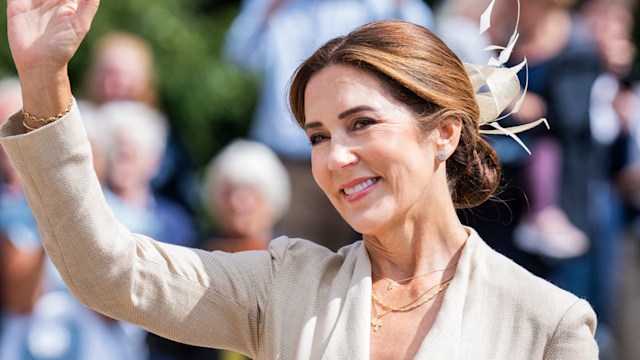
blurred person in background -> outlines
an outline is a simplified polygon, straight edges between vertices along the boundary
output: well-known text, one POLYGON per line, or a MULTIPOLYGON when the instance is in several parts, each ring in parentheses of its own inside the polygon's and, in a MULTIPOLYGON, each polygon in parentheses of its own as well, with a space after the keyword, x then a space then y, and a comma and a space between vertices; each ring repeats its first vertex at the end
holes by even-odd
POLYGON ((617 188, 623 201, 624 219, 625 226, 619 251, 616 255, 617 265, 615 302, 613 306, 614 328, 619 347, 620 359, 640 359, 640 344, 637 340, 637 335, 640 331, 640 293, 638 284, 640 284, 640 118, 638 110, 640 106, 640 83, 636 79, 630 82, 622 82, 616 96, 615 107, 618 115, 622 121, 619 138, 615 144, 617 160, 620 166, 616 170, 616 182, 617 188))
MULTIPOLYGON (((99 107, 114 101, 129 101, 138 102, 161 111, 161 105, 158 98, 157 89, 158 80, 155 74, 154 56, 151 46, 143 39, 133 34, 124 32, 113 32, 105 35, 96 42, 92 51, 92 56, 85 80, 82 100, 86 101, 93 106, 99 107)), ((158 193, 177 202, 191 213, 195 213, 196 204, 198 196, 197 189, 197 183, 192 163, 181 140, 172 124, 168 123, 169 128, 165 149, 160 167, 153 179, 152 186, 158 193)))
MULTIPOLYGON (((504 167, 514 166, 515 179, 523 188, 528 200, 516 217, 519 222, 513 233, 513 240, 518 250, 538 257, 525 264, 531 270, 561 287, 596 304, 598 295, 597 242, 603 226, 603 219, 593 218, 594 206, 600 206, 592 186, 607 178, 606 164, 602 163, 602 148, 594 143, 591 114, 592 87, 602 72, 600 56, 583 22, 572 10, 575 0, 521 0, 522 9, 519 27, 520 36, 512 58, 517 63, 526 58, 529 64, 527 93, 521 108, 513 117, 517 123, 526 123, 539 118, 547 118, 551 129, 537 129, 524 135, 523 139, 533 153, 530 157, 519 148, 512 149, 497 147, 501 158, 507 158, 517 151, 524 155, 504 167)), ((504 20, 514 21, 517 9, 516 2, 499 2, 499 18, 505 30, 493 32, 502 35, 502 43, 512 35, 513 23, 504 20)), ((512 258, 522 258, 516 254, 512 258)))
MULTIPOLYGON (((142 330, 132 325, 105 317, 81 305, 69 292, 58 272, 44 252, 35 219, 25 197, 22 179, 4 152, 0 149, 0 264, 2 311, 2 328, 0 340, 0 360, 69 360, 100 359, 146 360, 146 349, 142 330)), ((0 81, 0 116, 3 120, 21 107, 21 91, 18 79, 9 78, 0 81)))
POLYGON ((601 176, 594 177, 589 189, 592 203, 589 213, 591 223, 599 224, 592 238, 594 262, 596 268, 593 284, 594 289, 593 304, 599 317, 600 329, 599 342, 603 351, 603 359, 635 359, 640 357, 640 348, 634 336, 640 329, 640 318, 632 306, 640 306, 637 300, 638 283, 632 274, 638 273, 640 264, 634 247, 623 235, 626 224, 623 199, 631 199, 617 180, 627 165, 629 124, 632 120, 638 97, 633 88, 634 66, 636 47, 632 36, 635 24, 633 12, 635 7, 634 0, 587 0, 579 8, 579 13, 600 56, 603 71, 594 83, 591 93, 590 122, 593 145, 596 149, 594 163, 600 164, 601 176))
POLYGON ((540 130, 530 138, 532 155, 522 169, 526 189, 529 196, 530 208, 515 233, 515 240, 521 249, 554 259, 565 259, 578 257, 585 254, 589 248, 587 202, 588 185, 592 178, 593 146, 591 140, 589 108, 591 87, 600 73, 598 56, 580 22, 571 12, 572 0, 523 0, 519 42, 514 54, 520 61, 526 57, 529 65, 529 88, 521 109, 514 117, 522 124, 543 117, 549 120, 551 131, 540 130))
MULTIPOLYGON (((0 149, 0 299, 2 314, 0 328, 0 339, 5 340, 13 318, 32 312, 38 299, 42 294, 41 284, 44 272, 45 256, 43 247, 31 248, 20 246, 20 238, 34 239, 38 242, 37 226, 24 197, 21 178, 4 151, 0 149)), ((22 105, 20 84, 18 78, 9 77, 0 80, 0 116, 4 119, 20 109, 22 105)), ((8 347, 0 341, 0 354, 8 347)))
POLYGON ((234 64, 254 72, 260 78, 261 88, 249 136, 254 140, 264 143, 278 155, 289 173, 292 189, 292 201, 290 210, 284 217, 280 225, 281 230, 291 236, 312 239, 335 251, 358 238, 357 233, 345 223, 313 180, 311 173, 311 147, 304 133, 292 120, 285 98, 289 78, 298 65, 323 43, 336 36, 345 33, 366 22, 390 18, 396 18, 416 23, 426 27, 432 27, 432 12, 422 0, 244 0, 240 13, 231 26, 225 41, 225 54, 234 64))
POLYGON ((211 250, 219 250, 230 252, 267 249, 269 241, 281 234, 277 227, 278 222, 288 210, 291 198, 290 182, 286 170, 276 155, 264 144, 253 141, 239 139, 225 147, 207 166, 204 181, 204 202, 209 214, 216 224, 216 233, 208 242, 206 247, 211 250))
POLYGON ((613 176, 615 187, 608 183, 604 183, 596 189, 601 201, 594 214, 607 221, 602 234, 600 265, 605 270, 601 274, 600 298, 596 305, 600 305, 602 322, 606 329, 612 329, 617 347, 617 359, 640 359, 640 346, 636 335, 640 330, 640 298, 638 288, 640 281, 640 261, 638 245, 639 233, 637 225, 639 203, 638 198, 640 158, 640 118, 636 115, 640 106, 640 96, 635 58, 637 51, 633 38, 635 24, 634 13, 637 3, 632 0, 589 0, 580 9, 600 54, 605 72, 597 79, 592 92, 592 126, 595 142, 610 151, 602 161, 607 164, 613 176))
POLYGON ((172 200, 157 194, 151 186, 151 181, 159 170, 165 149, 168 129, 168 122, 162 113, 141 103, 129 101, 116 101, 103 105, 99 110, 102 119, 106 124, 110 137, 107 155, 106 197, 117 216, 130 228, 164 242, 178 245, 195 247, 197 240, 197 233, 193 219, 190 214, 172 200))

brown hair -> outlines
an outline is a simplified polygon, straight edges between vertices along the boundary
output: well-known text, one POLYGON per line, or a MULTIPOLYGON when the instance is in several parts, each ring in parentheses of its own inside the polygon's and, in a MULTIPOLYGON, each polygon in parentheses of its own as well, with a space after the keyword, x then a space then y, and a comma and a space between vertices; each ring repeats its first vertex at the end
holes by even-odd
POLYGON ((398 20, 384 20, 363 25, 347 35, 331 40, 321 47, 297 69, 292 78, 289 97, 292 113, 301 127, 306 122, 304 96, 306 87, 313 75, 331 64, 348 64, 371 73, 379 78, 385 91, 416 113, 420 129, 425 133, 434 129, 453 118, 462 122, 462 129, 458 147, 446 163, 448 183, 454 205, 458 208, 469 208, 479 205, 493 195, 500 181, 501 170, 498 157, 492 147, 480 136, 478 122, 479 110, 471 83, 460 60, 437 36, 421 26, 398 20))

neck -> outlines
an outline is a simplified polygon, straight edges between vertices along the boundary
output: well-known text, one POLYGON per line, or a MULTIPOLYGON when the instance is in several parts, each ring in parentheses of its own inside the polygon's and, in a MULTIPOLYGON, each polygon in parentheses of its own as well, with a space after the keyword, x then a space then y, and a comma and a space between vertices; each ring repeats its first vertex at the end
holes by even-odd
POLYGON ((273 237, 272 233, 270 229, 264 229, 249 233, 245 233, 241 234, 237 232, 225 232, 225 238, 236 239, 240 241, 255 242, 260 242, 266 244, 268 244, 273 237))
POLYGON ((451 205, 444 209, 421 216, 422 219, 435 219, 424 221, 418 221, 406 224, 401 228, 394 229, 381 236, 364 236, 365 246, 371 259, 372 269, 375 273, 390 279, 402 279, 449 267, 457 262, 460 251, 465 243, 468 236, 467 232, 460 222, 454 209, 451 205))
POLYGON ((147 186, 142 188, 129 188, 113 189, 114 193, 124 202, 132 206, 139 208, 147 208, 149 205, 149 201, 151 197, 151 191, 147 186))

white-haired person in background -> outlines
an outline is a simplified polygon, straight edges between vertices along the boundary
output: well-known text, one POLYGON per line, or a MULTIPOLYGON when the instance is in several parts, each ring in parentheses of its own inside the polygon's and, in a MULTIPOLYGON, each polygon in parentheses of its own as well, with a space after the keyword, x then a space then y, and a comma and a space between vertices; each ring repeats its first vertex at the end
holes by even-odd
POLYGON ((151 187, 151 181, 159 169, 165 149, 168 132, 167 121, 163 114, 154 109, 139 102, 120 101, 107 103, 100 108, 100 115, 105 122, 109 133, 109 145, 107 152, 106 198, 117 217, 129 227, 164 242, 184 246, 195 246, 197 235, 193 219, 185 210, 176 203, 154 193, 151 187))
POLYGON ((270 240, 276 235, 276 225, 289 208, 291 193, 289 176, 281 162, 272 150, 259 142, 239 139, 226 146, 208 165, 204 180, 204 205, 215 222, 217 232, 215 237, 209 241, 207 247, 213 250, 221 250, 232 252, 251 250, 266 249, 270 240))

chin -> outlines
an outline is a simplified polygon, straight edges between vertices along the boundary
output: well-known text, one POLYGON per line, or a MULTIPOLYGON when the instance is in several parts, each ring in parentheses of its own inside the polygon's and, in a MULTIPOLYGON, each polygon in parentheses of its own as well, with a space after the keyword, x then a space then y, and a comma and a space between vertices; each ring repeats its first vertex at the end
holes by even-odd
POLYGON ((379 233, 382 228, 384 227, 385 221, 381 221, 381 217, 371 216, 359 216, 355 217, 345 218, 346 222, 357 232, 364 235, 364 234, 371 235, 379 233))

